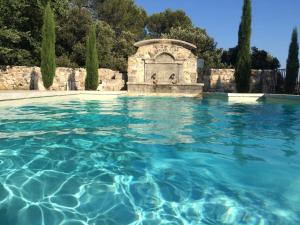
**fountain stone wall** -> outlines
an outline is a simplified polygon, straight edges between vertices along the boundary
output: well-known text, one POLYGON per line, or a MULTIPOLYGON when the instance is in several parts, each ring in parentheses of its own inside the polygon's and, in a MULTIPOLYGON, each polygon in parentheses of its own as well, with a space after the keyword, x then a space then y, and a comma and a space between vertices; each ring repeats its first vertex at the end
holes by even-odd
POLYGON ((135 45, 138 49, 135 55, 129 57, 128 64, 128 91, 136 93, 173 93, 194 94, 198 95, 202 94, 203 84, 197 83, 198 78, 197 67, 197 58, 191 51, 197 47, 192 44, 183 41, 171 39, 153 39, 137 42, 135 45))

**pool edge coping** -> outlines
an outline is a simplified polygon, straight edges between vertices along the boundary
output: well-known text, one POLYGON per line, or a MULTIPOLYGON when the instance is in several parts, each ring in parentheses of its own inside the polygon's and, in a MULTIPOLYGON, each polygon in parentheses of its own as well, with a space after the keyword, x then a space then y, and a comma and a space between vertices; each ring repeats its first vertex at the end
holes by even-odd
MULTIPOLYGON (((0 91, 0 102, 11 101, 24 100, 28 99, 51 98, 55 97, 78 96, 83 95, 106 96, 130 96, 134 97, 143 96, 166 97, 164 96, 173 97, 198 97, 200 96, 188 95, 181 95, 163 94, 159 95, 137 94, 131 94, 126 91, 29 91, 23 90, 25 91, 0 91)), ((203 98, 208 97, 219 98, 230 101, 245 102, 253 101, 270 100, 281 100, 295 101, 300 103, 300 95, 275 94, 255 93, 233 93, 211 92, 203 92, 203 98)))
POLYGON ((277 94, 257 93, 232 93, 212 92, 204 92, 203 95, 205 97, 213 97, 218 98, 225 99, 229 101, 241 101, 239 102, 248 101, 252 101, 271 100, 281 100, 296 101, 300 103, 300 95, 277 94))
POLYGON ((31 99, 50 98, 57 97, 76 96, 85 95, 106 96, 121 96, 127 93, 128 92, 120 91, 113 92, 87 91, 0 91, 0 102, 13 101, 31 99), (13 96, 8 96, 11 95, 13 96))

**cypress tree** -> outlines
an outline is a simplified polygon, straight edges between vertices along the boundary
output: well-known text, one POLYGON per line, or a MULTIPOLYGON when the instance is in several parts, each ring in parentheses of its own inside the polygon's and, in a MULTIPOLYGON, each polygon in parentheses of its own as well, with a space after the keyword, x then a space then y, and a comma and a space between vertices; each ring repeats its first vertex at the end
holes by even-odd
POLYGON ((250 87, 251 67, 251 51, 250 47, 251 35, 251 0, 244 0, 243 13, 241 23, 239 29, 237 60, 235 68, 235 77, 236 87, 238 92, 245 93, 249 92, 250 87))
POLYGON ((42 40, 41 61, 41 66, 42 78, 44 85, 45 88, 48 89, 52 86, 54 77, 55 75, 56 64, 55 47, 55 24, 54 15, 49 2, 45 8, 43 21, 42 36, 42 40))
POLYGON ((289 48, 289 53, 287 61, 286 75, 285 84, 285 89, 286 93, 292 94, 295 90, 296 82, 299 70, 299 60, 298 56, 299 52, 298 35, 298 32, 296 28, 294 28, 291 41, 289 48))
POLYGON ((98 86, 98 66, 99 66, 97 50, 96 41, 96 26, 92 25, 87 39, 86 50, 86 70, 87 74, 85 82, 85 89, 88 90, 97 90, 98 86))

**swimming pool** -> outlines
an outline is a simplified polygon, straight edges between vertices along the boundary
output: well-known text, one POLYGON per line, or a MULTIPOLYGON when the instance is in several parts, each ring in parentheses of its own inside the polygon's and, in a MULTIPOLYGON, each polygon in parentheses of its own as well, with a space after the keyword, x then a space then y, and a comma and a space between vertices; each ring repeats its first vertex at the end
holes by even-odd
POLYGON ((290 225, 300 224, 300 104, 286 104, 265 102, 254 104, 231 104, 226 101, 213 99, 137 97, 120 97, 111 99, 95 100, 66 99, 56 100, 45 100, 35 103, 20 104, 14 107, 0 106, 0 225, 59 225, 152 224, 179 224, 290 225))

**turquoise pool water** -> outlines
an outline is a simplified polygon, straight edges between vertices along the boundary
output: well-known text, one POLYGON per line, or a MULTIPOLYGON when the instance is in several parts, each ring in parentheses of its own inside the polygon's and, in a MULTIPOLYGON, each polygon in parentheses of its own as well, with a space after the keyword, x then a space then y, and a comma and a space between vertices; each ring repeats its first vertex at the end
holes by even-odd
POLYGON ((21 105, 14 107, 0 107, 0 225, 64 225, 163 224, 174 225, 178 224, 257 225, 296 225, 300 223, 300 104, 265 103, 253 104, 231 104, 223 100, 178 98, 122 98, 99 100, 72 100, 50 101, 21 105))

